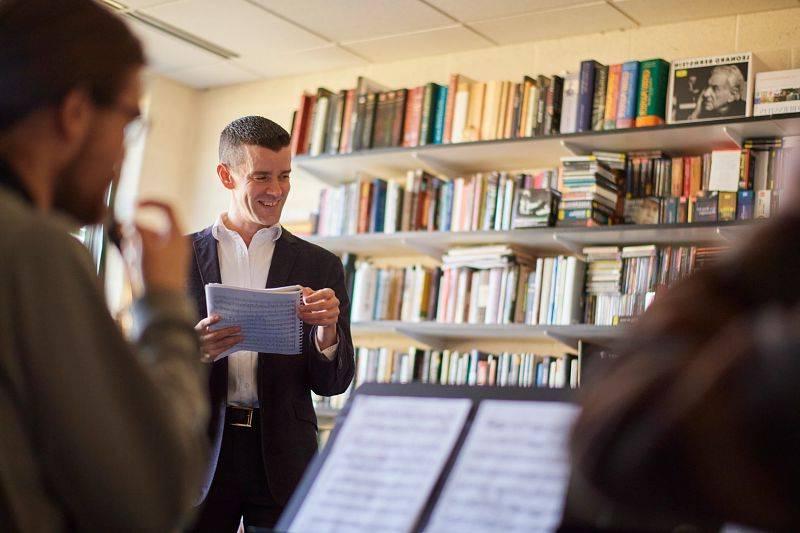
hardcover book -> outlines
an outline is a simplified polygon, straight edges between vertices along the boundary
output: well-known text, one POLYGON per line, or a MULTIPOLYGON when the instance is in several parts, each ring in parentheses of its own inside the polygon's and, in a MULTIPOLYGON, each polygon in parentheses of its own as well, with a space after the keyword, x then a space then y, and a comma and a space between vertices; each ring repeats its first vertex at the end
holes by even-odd
POLYGON ((592 121, 592 131, 599 131, 604 130, 606 97, 608 84, 609 66, 601 65, 596 68, 593 100, 592 121))
POLYGON ((666 96, 669 79, 669 63, 661 59, 653 59, 640 62, 640 71, 638 97, 638 109, 635 124, 638 127, 659 125, 665 123, 666 96))
POLYGON ((616 126, 617 129, 634 127, 636 115, 638 95, 639 61, 630 61, 623 63, 620 78, 619 95, 617 111, 616 126))
POLYGON ((562 97, 562 107, 560 123, 560 134, 576 133, 578 105, 578 97, 580 82, 578 73, 566 73, 564 79, 562 97))
POLYGON ((580 70, 578 100, 578 105, 576 127, 576 132, 590 131, 592 128, 592 114, 596 73, 603 65, 594 60, 586 60, 581 62, 580 70))

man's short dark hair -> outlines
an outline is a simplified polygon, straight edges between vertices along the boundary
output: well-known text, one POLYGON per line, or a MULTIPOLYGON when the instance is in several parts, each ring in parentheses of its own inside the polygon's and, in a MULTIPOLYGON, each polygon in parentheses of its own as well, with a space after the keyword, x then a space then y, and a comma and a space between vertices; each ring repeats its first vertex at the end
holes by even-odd
POLYGON ((219 161, 229 165, 239 164, 240 156, 238 149, 244 145, 250 145, 264 147, 276 152, 289 145, 291 141, 290 134, 281 126, 269 119, 259 116, 246 116, 235 120, 226 126, 220 135, 219 148, 219 161))
POLYGON ((92 0, 0 0, 0 132, 7 129, 36 110, 58 104, 72 89, 83 88, 88 91, 94 103, 100 106, 112 104, 118 96, 131 69, 143 65, 145 61, 140 43, 120 18, 92 0))

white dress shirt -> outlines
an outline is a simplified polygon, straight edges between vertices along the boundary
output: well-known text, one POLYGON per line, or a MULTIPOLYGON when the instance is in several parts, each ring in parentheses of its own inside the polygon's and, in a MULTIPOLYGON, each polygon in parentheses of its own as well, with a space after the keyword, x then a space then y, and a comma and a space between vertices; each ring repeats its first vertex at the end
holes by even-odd
MULTIPOLYGON (((240 235, 225 225, 226 215, 222 213, 212 228, 212 235, 218 242, 218 256, 221 280, 223 284, 247 288, 265 288, 275 248, 275 244, 282 234, 282 229, 279 224, 259 230, 253 237, 248 248, 240 235)), ((257 353, 250 351, 238 351, 228 356, 228 384, 227 401, 228 405, 251 407, 259 407, 257 387, 257 353)), ((332 359, 335 355, 338 343, 324 350, 320 350, 315 338, 316 349, 328 359, 332 359)))

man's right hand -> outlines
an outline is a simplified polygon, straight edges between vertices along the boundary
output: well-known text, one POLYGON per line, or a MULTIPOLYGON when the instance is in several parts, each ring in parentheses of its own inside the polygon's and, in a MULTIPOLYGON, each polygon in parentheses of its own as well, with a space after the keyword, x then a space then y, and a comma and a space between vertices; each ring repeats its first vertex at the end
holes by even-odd
POLYGON ((217 359, 219 355, 242 341, 243 337, 239 335, 241 328, 237 326, 214 330, 209 329, 214 324, 220 321, 219 315, 212 315, 199 321, 195 328, 200 337, 202 354, 204 362, 213 362, 217 359))

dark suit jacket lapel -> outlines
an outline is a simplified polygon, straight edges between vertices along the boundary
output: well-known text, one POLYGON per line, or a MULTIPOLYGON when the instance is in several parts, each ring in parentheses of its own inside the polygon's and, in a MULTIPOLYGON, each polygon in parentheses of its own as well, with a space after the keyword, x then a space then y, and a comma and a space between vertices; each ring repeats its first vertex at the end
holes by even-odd
POLYGON ((266 288, 274 288, 286 285, 296 258, 297 252, 295 245, 297 241, 297 238, 283 228, 281 236, 276 243, 268 276, 266 288))
POLYGON ((221 283, 221 279, 218 254, 217 249, 217 242, 213 235, 210 227, 199 233, 193 244, 195 252, 195 256, 203 285, 211 283, 221 283))

